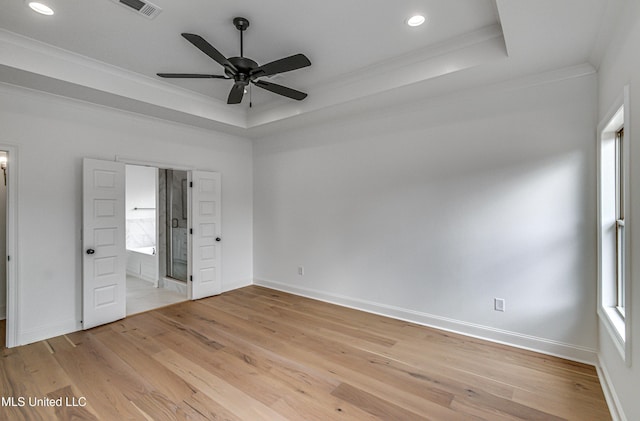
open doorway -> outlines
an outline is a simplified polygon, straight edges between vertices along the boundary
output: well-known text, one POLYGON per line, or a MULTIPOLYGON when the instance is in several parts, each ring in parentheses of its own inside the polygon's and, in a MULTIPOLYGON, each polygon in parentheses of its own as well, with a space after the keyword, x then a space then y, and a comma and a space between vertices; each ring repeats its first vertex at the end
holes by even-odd
POLYGON ((17 225, 16 219, 17 209, 17 151, 15 147, 7 145, 0 145, 0 317, 0 348, 17 346, 17 301, 16 268, 17 255, 16 251, 17 225))
POLYGON ((126 247, 127 251, 126 310, 127 315, 134 314, 183 301, 188 300, 187 279, 187 266, 188 256, 187 241, 188 213, 186 208, 187 200, 187 171, 161 169, 147 166, 126 165, 126 247))
MULTIPOLYGON (((141 279, 145 274, 143 262, 127 264, 126 229, 127 222, 126 179, 126 163, 85 158, 83 162, 82 217, 82 327, 87 329, 127 317, 127 266, 134 269, 134 277, 141 279)), ((186 203, 171 205, 187 208, 187 271, 186 294, 180 294, 180 300, 205 298, 222 292, 221 263, 221 173, 198 170, 187 170, 187 183, 179 183, 183 190, 187 188, 186 203)), ((157 276, 146 280, 155 291, 183 285, 180 280, 167 276, 167 251, 162 252, 162 246, 168 243, 160 238, 159 226, 163 225, 157 222, 162 216, 161 211, 153 216, 158 231, 153 242, 137 245, 151 247, 151 269, 158 269, 157 276), (160 259, 160 253, 165 253, 165 264, 160 259)), ((156 183, 155 210, 166 209, 166 203, 160 204, 160 184, 156 183)), ((153 208, 141 210, 152 211, 154 206, 129 202, 128 207, 131 212, 136 212, 135 208, 153 208)), ((157 166, 133 162, 132 166, 154 167, 154 177, 159 177, 157 166)), ((136 312, 171 304, 164 301, 136 312)), ((173 195, 175 200, 183 202, 181 193, 173 195)), ((164 218, 168 221, 174 219, 167 214, 164 218)), ((150 216, 141 214, 141 220, 150 216)), ((172 261, 173 265, 180 262, 172 261)))
POLYGON ((7 309, 7 265, 7 234, 6 230, 7 224, 7 183, 6 174, 8 157, 6 151, 0 151, 0 167, 2 174, 0 174, 0 349, 5 347, 7 309))

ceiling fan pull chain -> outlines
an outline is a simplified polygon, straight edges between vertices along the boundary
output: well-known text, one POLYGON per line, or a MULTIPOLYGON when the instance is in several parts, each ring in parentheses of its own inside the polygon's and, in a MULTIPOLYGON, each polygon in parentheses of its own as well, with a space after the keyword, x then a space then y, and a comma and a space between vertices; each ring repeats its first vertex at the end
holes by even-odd
POLYGON ((249 103, 249 107, 252 108, 252 87, 250 83, 249 88, 249 96, 250 98, 249 103))

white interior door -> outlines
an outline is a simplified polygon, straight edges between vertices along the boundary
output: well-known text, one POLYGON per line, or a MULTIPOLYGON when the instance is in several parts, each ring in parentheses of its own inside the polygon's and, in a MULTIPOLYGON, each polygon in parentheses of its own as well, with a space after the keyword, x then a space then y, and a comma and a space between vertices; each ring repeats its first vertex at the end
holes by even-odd
POLYGON ((118 162, 84 159, 83 164, 83 234, 82 238, 83 268, 83 330, 124 318, 126 314, 126 276, 125 213, 125 164, 118 162))
POLYGON ((192 299, 197 299, 221 293, 221 239, 220 235, 221 221, 221 178, 219 173, 199 171, 192 171, 191 176, 192 185, 191 192, 191 211, 192 215, 191 222, 192 233, 191 262, 191 270, 190 274, 192 299))

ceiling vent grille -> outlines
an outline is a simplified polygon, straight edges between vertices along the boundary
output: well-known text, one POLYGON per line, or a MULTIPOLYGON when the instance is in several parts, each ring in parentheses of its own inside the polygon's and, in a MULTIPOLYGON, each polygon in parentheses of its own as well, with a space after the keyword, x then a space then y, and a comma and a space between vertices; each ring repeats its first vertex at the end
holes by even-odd
POLYGON ((149 19, 153 19, 159 15, 162 10, 161 8, 149 2, 140 0, 111 0, 112 2, 117 3, 125 7, 130 10, 135 12, 149 19))

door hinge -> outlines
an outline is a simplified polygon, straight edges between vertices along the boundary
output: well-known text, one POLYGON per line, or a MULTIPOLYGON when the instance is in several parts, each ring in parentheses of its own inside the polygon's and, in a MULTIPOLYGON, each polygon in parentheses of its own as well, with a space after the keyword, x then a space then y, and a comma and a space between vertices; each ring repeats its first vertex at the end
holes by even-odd
POLYGON ((10 261, 10 256, 7 256, 7 261, 10 261))
POLYGON ((193 183, 192 180, 189 184, 189 187, 192 188, 193 187, 193 183))
POLYGON ((192 283, 193 279, 193 276, 189 276, 189 279, 192 283))
POLYGON ((191 234, 193 234, 193 230, 191 227, 189 230, 190 235, 191 234))

